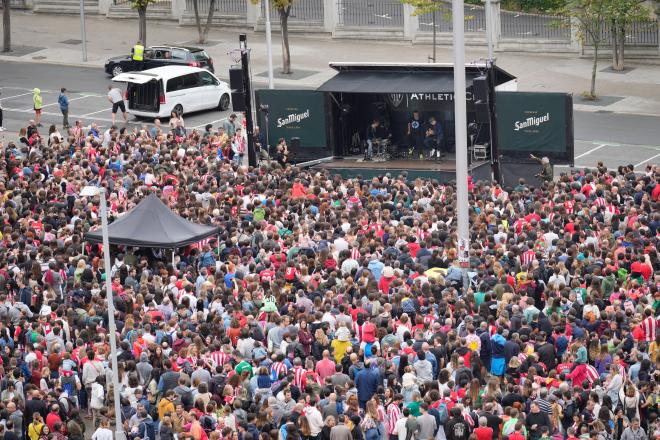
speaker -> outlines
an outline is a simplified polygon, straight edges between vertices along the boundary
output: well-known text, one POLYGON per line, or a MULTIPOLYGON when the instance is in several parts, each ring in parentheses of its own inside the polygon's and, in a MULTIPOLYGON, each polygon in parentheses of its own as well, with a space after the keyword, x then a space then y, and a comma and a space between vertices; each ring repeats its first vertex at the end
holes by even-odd
POLYGON ((473 78, 473 97, 475 102, 481 101, 484 102, 488 102, 488 81, 487 76, 484 75, 473 78))
POLYGON ((229 70, 230 89, 237 91, 243 91, 244 87, 243 82, 243 73, 242 68, 238 67, 232 67, 229 70))
POLYGON ((245 95, 242 91, 240 92, 236 92, 232 91, 231 94, 232 105, 233 111, 240 112, 246 111, 245 99, 245 95))
POLYGON ((489 107, 488 103, 481 101, 483 102, 475 102, 474 107, 475 105, 476 120, 478 123, 485 124, 490 123, 489 111, 489 107))
POLYGON ((301 145, 300 138, 301 137, 292 137, 291 140, 291 146, 290 144, 291 149, 297 151, 299 150, 301 145))

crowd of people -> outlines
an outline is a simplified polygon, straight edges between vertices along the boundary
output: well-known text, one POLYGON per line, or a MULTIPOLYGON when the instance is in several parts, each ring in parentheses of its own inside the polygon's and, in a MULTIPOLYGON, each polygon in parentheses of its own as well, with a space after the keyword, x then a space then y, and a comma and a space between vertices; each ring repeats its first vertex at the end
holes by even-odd
POLYGON ((386 174, 373 179, 345 178, 314 169, 300 169, 275 160, 251 169, 223 153, 218 127, 180 131, 181 124, 100 130, 78 123, 61 132, 53 126, 47 136, 32 122, 17 140, 1 145, 0 186, 2 225, 0 232, 0 436, 5 440, 112 440, 117 419, 130 440, 473 440, 639 440, 660 437, 658 417, 660 358, 660 263, 657 250, 660 233, 660 167, 652 164, 641 174, 631 166, 571 170, 552 179, 502 186, 492 182, 470 182, 470 267, 461 269, 457 257, 455 185, 386 174), (84 242, 83 233, 100 227, 98 199, 79 195, 87 184, 106 188, 111 220, 118 219, 149 194, 157 194, 174 212, 195 223, 221 226, 221 236, 179 250, 174 262, 161 250, 114 246, 109 257, 99 245, 84 242), (109 333, 105 283, 111 283, 116 312, 117 334, 109 333), (114 414, 112 369, 118 371, 122 414, 114 414), (112 337, 119 347, 116 362, 109 356, 112 337), (111 274, 104 271, 104 258, 111 258, 111 274))

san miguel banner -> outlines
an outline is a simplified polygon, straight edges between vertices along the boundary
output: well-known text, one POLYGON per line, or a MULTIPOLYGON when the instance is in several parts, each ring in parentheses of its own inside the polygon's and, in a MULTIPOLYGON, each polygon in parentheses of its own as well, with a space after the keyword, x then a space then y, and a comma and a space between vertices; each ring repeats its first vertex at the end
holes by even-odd
POLYGON ((496 109, 498 149, 503 156, 512 156, 527 157, 531 154, 550 157, 555 164, 563 163, 572 164, 574 159, 572 100, 572 96, 564 93, 512 92, 496 92, 496 109))
MULTIPOLYGON (((257 91, 257 99, 260 104, 269 106, 269 130, 268 137, 271 145, 276 145, 279 138, 284 138, 290 146, 293 137, 300 138, 300 147, 305 148, 327 148, 327 142, 325 118, 325 98, 323 93, 306 90, 271 90, 267 89, 257 91)), ((261 113, 260 120, 265 123, 265 117, 261 113)))

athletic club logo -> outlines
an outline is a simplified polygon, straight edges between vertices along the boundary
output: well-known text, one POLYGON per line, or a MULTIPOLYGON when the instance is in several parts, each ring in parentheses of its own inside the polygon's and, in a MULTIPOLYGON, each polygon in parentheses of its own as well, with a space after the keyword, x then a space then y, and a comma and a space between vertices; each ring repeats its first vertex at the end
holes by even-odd
POLYGON ((393 93, 388 95, 391 102, 391 104, 395 107, 399 107, 402 102, 404 98, 404 94, 400 93, 393 93))

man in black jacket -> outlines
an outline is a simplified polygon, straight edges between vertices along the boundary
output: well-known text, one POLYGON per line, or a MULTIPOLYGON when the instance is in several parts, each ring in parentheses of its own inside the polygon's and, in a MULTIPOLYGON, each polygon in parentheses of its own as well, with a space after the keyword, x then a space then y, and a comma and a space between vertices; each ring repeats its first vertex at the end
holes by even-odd
POLYGON ((465 420, 461 412, 461 407, 455 406, 450 410, 451 418, 445 426, 445 433, 447 440, 468 440, 470 433, 470 426, 465 420))
POLYGON ((550 428, 551 424, 548 415, 540 410, 540 407, 537 402, 532 402, 530 405, 530 412, 527 416, 525 421, 529 434, 530 434, 529 439, 532 440, 537 440, 541 438, 543 427, 547 427, 550 428))
POLYGON ((40 413, 43 419, 45 419, 47 415, 48 411, 47 406, 45 401, 41 399, 41 394, 39 390, 32 390, 31 394, 32 398, 26 401, 25 407, 25 411, 24 424, 26 429, 29 423, 32 423, 34 413, 40 413))

